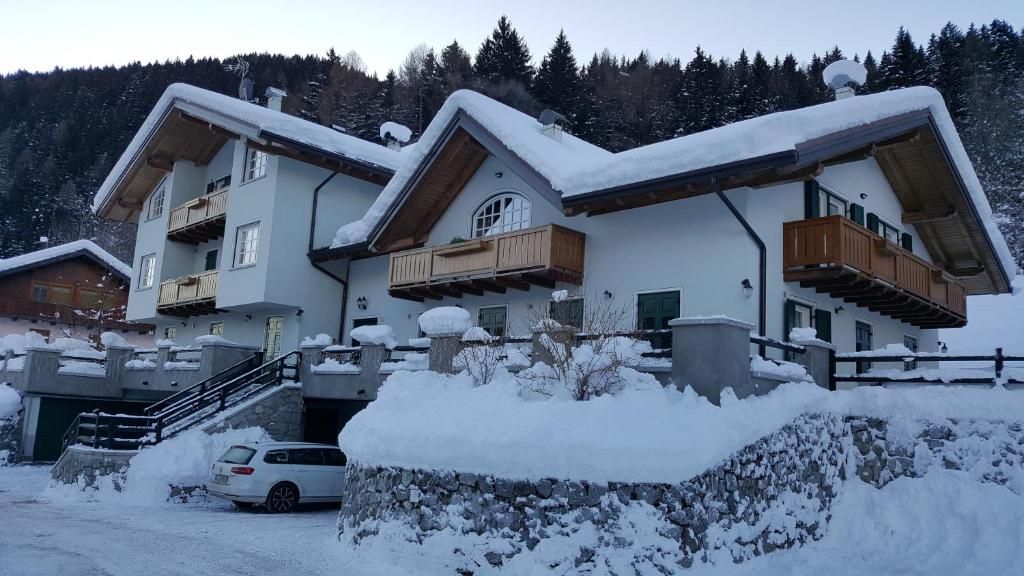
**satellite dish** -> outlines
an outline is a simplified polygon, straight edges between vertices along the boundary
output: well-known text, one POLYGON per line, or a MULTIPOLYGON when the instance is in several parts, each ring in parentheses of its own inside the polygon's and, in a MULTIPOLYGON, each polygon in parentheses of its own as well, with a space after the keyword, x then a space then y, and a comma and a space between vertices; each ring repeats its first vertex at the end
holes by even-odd
POLYGON ((867 71, 865 67, 859 63, 851 60, 840 60, 830 64, 824 69, 822 74, 824 82, 833 90, 837 90, 847 87, 851 82, 860 85, 866 84, 867 71))
POLYGON ((235 57, 235 61, 224 65, 225 70, 234 73, 240 77, 239 92, 239 99, 246 101, 252 101, 254 92, 254 88, 252 79, 248 77, 250 65, 247 61, 239 57, 235 57))

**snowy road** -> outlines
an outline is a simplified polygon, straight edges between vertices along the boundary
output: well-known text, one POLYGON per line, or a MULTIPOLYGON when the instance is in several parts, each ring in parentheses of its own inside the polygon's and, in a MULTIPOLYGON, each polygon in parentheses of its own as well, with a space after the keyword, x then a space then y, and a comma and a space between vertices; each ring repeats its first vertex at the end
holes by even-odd
POLYGON ((346 574, 343 559, 330 556, 339 550, 332 540, 338 511, 332 509, 306 510, 286 516, 234 511, 230 504, 186 505, 134 509, 94 503, 48 502, 40 495, 49 478, 49 467, 0 468, 0 576, 158 575, 245 575, 346 574))

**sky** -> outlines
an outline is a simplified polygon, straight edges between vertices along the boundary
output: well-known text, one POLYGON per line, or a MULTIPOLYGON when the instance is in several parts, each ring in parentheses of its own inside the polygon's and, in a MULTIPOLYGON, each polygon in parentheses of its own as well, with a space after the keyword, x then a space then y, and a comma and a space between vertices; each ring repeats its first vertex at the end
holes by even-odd
POLYGON ((957 0, 913 1, 900 0, 731 2, 724 0, 632 0, 628 2, 535 0, 454 2, 446 0, 414 1, 238 0, 0 0, 0 75, 18 70, 46 71, 58 66, 65 68, 207 56, 223 57, 246 52, 321 54, 333 46, 340 55, 353 50, 361 55, 370 72, 384 73, 398 67, 411 48, 422 43, 439 49, 456 38, 473 55, 500 15, 507 14, 533 50, 535 65, 563 27, 581 60, 607 47, 614 54, 634 55, 645 49, 654 57, 673 55, 687 61, 698 44, 717 57, 735 57, 741 49, 762 50, 769 58, 791 52, 802 62, 838 44, 848 55, 887 49, 901 24, 921 43, 948 20, 962 26, 1003 18, 1018 28, 1024 25, 1024 0, 957 0))

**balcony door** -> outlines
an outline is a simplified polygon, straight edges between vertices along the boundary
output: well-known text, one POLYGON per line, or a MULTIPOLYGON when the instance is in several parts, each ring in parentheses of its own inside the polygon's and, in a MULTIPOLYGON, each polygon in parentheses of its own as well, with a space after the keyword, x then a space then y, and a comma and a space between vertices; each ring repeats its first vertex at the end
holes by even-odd
POLYGON ((507 307, 501 306, 499 307, 490 307, 480 308, 478 314, 478 324, 492 336, 500 339, 506 335, 507 325, 507 307))
MULTIPOLYGON (((866 322, 856 321, 855 326, 855 351, 859 352, 864 351, 869 351, 873 349, 873 333, 872 326, 866 322)), ((871 369, 871 362, 858 362, 856 366, 857 373, 862 373, 871 369)))
MULTIPOLYGON (((637 295, 637 329, 642 330, 657 330, 669 328, 669 321, 679 317, 680 313, 680 290, 650 293, 642 293, 637 295)), ((653 347, 657 349, 671 348, 672 342, 672 332, 649 335, 646 339, 651 342, 653 347)))
POLYGON ((283 317, 279 315, 267 317, 266 325, 265 346, 265 358, 269 359, 277 358, 280 354, 281 344, 281 340, 283 332, 283 317))

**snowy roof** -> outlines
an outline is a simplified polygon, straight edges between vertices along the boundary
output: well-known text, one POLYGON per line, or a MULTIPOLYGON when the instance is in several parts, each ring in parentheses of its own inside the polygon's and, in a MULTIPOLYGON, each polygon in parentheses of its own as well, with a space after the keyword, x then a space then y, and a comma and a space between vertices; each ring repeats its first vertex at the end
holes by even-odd
POLYGON ((611 193, 648 182, 777 155, 798 164, 802 153, 809 154, 808 145, 836 134, 916 112, 930 118, 950 156, 1006 277, 1011 278, 1016 268, 1003 237, 995 225, 987 199, 940 94, 930 87, 915 87, 834 101, 795 110, 780 112, 614 154, 565 133, 560 142, 543 134, 541 124, 535 119, 482 95, 464 89, 452 94, 422 136, 414 150, 361 220, 340 227, 331 248, 341 248, 365 243, 379 228, 386 215, 437 143, 447 132, 447 127, 459 112, 467 114, 546 180, 565 203, 578 203, 591 196, 611 193))
POLYGON ((281 112, 187 84, 175 83, 167 88, 96 193, 92 210, 97 211, 110 200, 119 183, 131 166, 137 160, 155 132, 174 107, 186 109, 188 113, 219 126, 239 131, 249 138, 285 139, 333 156, 341 157, 355 162, 393 172, 398 168, 407 152, 393 150, 281 112))
POLYGON ((10 274, 21 270, 81 255, 90 256, 126 278, 131 278, 132 268, 89 240, 78 240, 61 245, 50 247, 6 259, 0 259, 0 275, 10 274))

